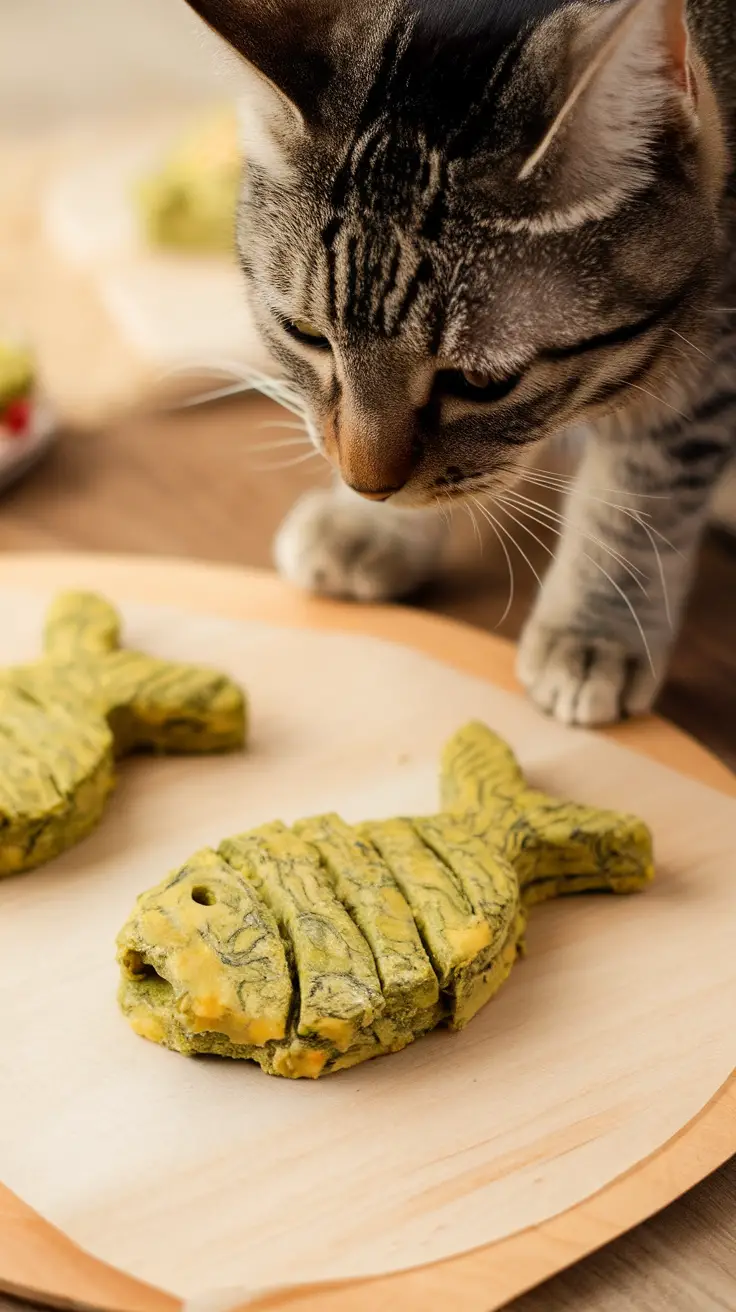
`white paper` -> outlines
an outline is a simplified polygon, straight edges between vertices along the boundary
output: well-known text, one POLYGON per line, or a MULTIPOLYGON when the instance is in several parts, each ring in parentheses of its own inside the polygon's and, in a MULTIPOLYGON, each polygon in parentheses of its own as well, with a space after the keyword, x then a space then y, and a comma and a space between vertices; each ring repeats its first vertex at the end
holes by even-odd
MULTIPOLYGON (((93 1254, 184 1297, 233 1286, 261 1291, 293 1282, 372 1274, 436 1260, 537 1224, 582 1201, 656 1150, 698 1113, 734 1069, 736 972, 734 947, 736 804, 594 736, 548 723, 523 701, 404 648, 365 638, 276 629, 131 606, 126 612, 133 644, 161 655, 217 663, 248 687, 254 712, 250 751, 229 758, 124 762, 120 786, 98 833, 51 866, 0 884, 0 997, 2 1004, 0 1179, 93 1254), (249 1064, 186 1059, 138 1039, 117 1011, 113 941, 136 896, 202 844, 268 819, 337 809, 349 820, 435 809, 439 750, 452 731, 474 716, 486 720, 514 744, 534 784, 595 804, 635 810, 654 826, 658 859, 658 881, 643 897, 573 899, 532 912, 528 954, 499 995, 461 1035, 431 1035, 401 1053, 313 1083, 271 1079, 249 1064)), ((0 655, 3 662, 31 655, 37 645, 43 607, 36 600, 0 589, 0 655)))

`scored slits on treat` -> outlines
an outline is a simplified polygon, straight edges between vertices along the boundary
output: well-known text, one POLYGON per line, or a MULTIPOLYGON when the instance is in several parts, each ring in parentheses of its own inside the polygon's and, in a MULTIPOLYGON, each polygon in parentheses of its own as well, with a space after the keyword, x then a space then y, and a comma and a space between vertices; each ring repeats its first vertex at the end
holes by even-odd
POLYGON ((414 819, 413 823, 420 837, 452 871, 460 882, 474 912, 484 918, 491 930, 491 947, 494 951, 503 943, 519 906, 520 896, 518 879, 513 868, 497 848, 495 850, 473 833, 471 828, 458 817, 439 815, 432 817, 414 819))
POLYGON ((315 850, 280 823, 274 823, 222 843, 219 850, 224 857, 255 884, 289 941, 299 981, 300 1001, 298 1034, 323 1038, 340 1051, 346 1051, 359 1031, 370 1026, 386 1008, 372 954, 365 939, 334 892, 315 850))
POLYGON ((371 949, 388 1009, 393 1013, 411 1015, 436 1003, 439 996, 438 980, 424 947, 410 906, 378 850, 336 815, 330 814, 296 822, 294 831, 316 848, 331 880, 335 893, 359 928, 371 949))
POLYGON ((429 909, 435 942, 447 961, 449 946, 451 967, 445 983, 448 1019, 455 1029, 464 1026, 504 981, 516 956, 516 947, 525 926, 516 874, 497 852, 490 852, 476 838, 470 826, 458 817, 438 816, 368 826, 377 843, 390 856, 398 882, 421 904, 419 913, 425 921, 429 909), (416 881, 419 872, 430 881, 429 889, 416 881), (464 918, 460 908, 467 907, 464 918))
POLYGON ((57 702, 53 696, 43 701, 43 686, 28 684, 19 676, 16 686, 0 684, 0 732, 5 753, 14 753, 2 780, 12 789, 16 771, 26 757, 35 762, 39 775, 47 774, 64 800, 95 771, 106 756, 111 756, 112 740, 107 726, 93 717, 84 715, 77 706, 71 708, 57 702))
POLYGON ((403 819, 364 823, 359 830, 373 842, 385 860, 410 907, 443 990, 454 984, 457 974, 491 945, 491 932, 485 919, 475 914, 461 884, 452 871, 420 837, 411 821, 403 819))

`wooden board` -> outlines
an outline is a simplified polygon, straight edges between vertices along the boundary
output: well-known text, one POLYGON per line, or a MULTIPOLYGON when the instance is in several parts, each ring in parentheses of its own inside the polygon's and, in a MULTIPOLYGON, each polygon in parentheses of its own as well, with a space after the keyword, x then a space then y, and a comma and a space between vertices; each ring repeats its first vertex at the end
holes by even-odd
MULTIPOLYGON (((634 1161, 629 1176, 605 1184, 597 1195, 527 1230, 522 1226, 496 1243, 418 1269, 315 1293, 272 1295, 261 1305, 330 1309, 442 1307, 492 1308, 643 1218, 724 1160, 735 1147, 733 1089, 712 1092, 710 1105, 664 1147, 658 1144, 647 1162, 634 1161)), ((0 581, 48 590, 62 582, 92 583, 124 599, 181 604, 195 610, 319 629, 340 628, 394 637, 473 673, 492 674, 495 682, 510 684, 510 652, 504 644, 456 625, 398 609, 362 610, 306 601, 267 577, 172 563, 5 558, 0 581)), ((38 1288, 38 1270, 44 1270, 43 1296, 98 1303, 106 1307, 163 1307, 166 1301, 78 1253, 58 1235, 6 1195, 0 1201, 8 1221, 0 1211, 0 1279, 9 1289, 38 1288)), ((618 773, 622 760, 595 738, 569 733, 536 718, 525 704, 505 701, 489 691, 510 735, 522 734, 525 759, 567 781, 579 772, 581 752, 601 777, 615 757, 618 773)), ((731 788, 730 775, 670 727, 652 721, 615 732, 626 742, 724 790, 731 788)), ((733 808, 703 792, 697 802, 719 813, 718 826, 706 825, 710 845, 717 827, 733 823, 733 808)), ((368 811, 379 801, 375 783, 378 765, 360 781, 356 805, 365 791, 368 811)), ((682 780, 668 780, 675 815, 686 811, 682 780)), ((557 935, 570 925, 568 908, 562 917, 544 922, 557 935)), ((497 1043, 504 1008, 499 1001, 489 1032, 497 1043)), ((480 1153, 464 1162, 471 1174, 489 1159, 480 1153)), ((656 776, 627 757, 625 775, 644 769, 643 780, 656 776)), ((544 932, 533 950, 540 969, 544 957, 544 932)), ((667 903, 667 940, 672 944, 671 899, 667 903)), ((606 777, 605 792, 624 785, 606 777)), ((703 851, 702 870, 713 858, 713 851, 703 851)), ((428 787, 421 768, 415 786, 428 787)), ((178 636, 192 631, 182 618, 178 636)), ((284 742, 284 770, 288 759, 288 741, 284 742)), ((727 990, 734 983, 731 976, 722 983, 727 990)), ((369 663, 374 668, 378 658, 373 651, 369 663)), ((198 762, 197 779, 207 766, 198 762)), ((683 831, 684 846, 694 840, 683 831)), ((394 670, 395 653, 385 669, 394 670)), ((292 691, 294 709, 301 704, 292 691)), ((315 743, 315 760, 322 759, 315 743)))

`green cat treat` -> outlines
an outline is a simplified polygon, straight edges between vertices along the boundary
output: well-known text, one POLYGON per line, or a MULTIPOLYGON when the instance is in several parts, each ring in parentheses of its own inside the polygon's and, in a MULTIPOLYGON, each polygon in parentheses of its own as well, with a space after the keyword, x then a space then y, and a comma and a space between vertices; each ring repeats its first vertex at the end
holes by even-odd
POLYGON ((34 396, 36 384, 34 359, 29 352, 8 340, 0 339, 0 463, 4 446, 7 453, 21 452, 32 428, 34 412, 34 396))
POLYGON ((70 592, 59 597, 48 612, 41 659, 0 673, 0 875, 18 874, 53 858, 80 840, 98 823, 115 782, 115 759, 139 750, 173 753, 205 753, 231 750, 243 746, 246 727, 245 701, 241 690, 224 675, 204 668, 161 660, 120 647, 120 619, 111 604, 94 594, 70 592))
POLYGON ((28 398, 33 389, 35 380, 34 363, 30 353, 18 346, 0 338, 0 417, 11 404, 28 398))
POLYGON ((442 757, 440 814, 349 825, 333 814, 286 825, 277 822, 224 840, 217 849, 202 849, 154 889, 141 895, 118 940, 121 1007, 134 1029, 144 1037, 185 1054, 207 1053, 256 1061, 268 1074, 315 1078, 400 1049, 436 1027, 463 1028, 502 985, 519 954, 530 906, 547 898, 590 890, 630 893, 643 888, 653 876, 651 836, 644 823, 633 816, 557 801, 529 787, 510 749, 484 725, 470 724, 451 739, 442 757))
POLYGON ((229 253, 233 248, 238 189, 242 168, 235 111, 227 109, 209 118, 181 140, 159 168, 138 184, 135 197, 140 221, 147 240, 153 247, 196 253, 229 253))

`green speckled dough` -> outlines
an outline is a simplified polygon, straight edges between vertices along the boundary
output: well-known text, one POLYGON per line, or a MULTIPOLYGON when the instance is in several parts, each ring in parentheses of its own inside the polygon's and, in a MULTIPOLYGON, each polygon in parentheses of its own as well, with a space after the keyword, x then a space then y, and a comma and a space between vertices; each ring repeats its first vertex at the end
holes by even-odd
POLYGON ((59 597, 50 609, 45 627, 43 659, 0 672, 0 876, 17 873, 47 862, 77 842, 98 823, 114 783, 114 759, 139 749, 166 752, 216 752, 242 747, 245 735, 245 705, 242 691, 224 675, 202 668, 160 660, 119 648, 120 628, 118 615, 109 603, 94 594, 70 592, 59 597))
POLYGON ((188 1055, 207 1053, 254 1060, 269 1074, 314 1078, 402 1048, 439 1024, 461 1029, 494 994, 507 977, 521 949, 528 906, 547 898, 592 889, 628 893, 642 888, 653 876, 650 832, 636 817, 553 800, 528 788, 510 748, 482 724, 472 723, 455 735, 443 753, 441 779, 442 813, 432 817, 389 820, 350 826, 332 814, 298 822, 290 830, 279 822, 223 841, 217 852, 206 848, 154 889, 142 895, 118 940, 122 1009, 139 1035, 188 1055))

